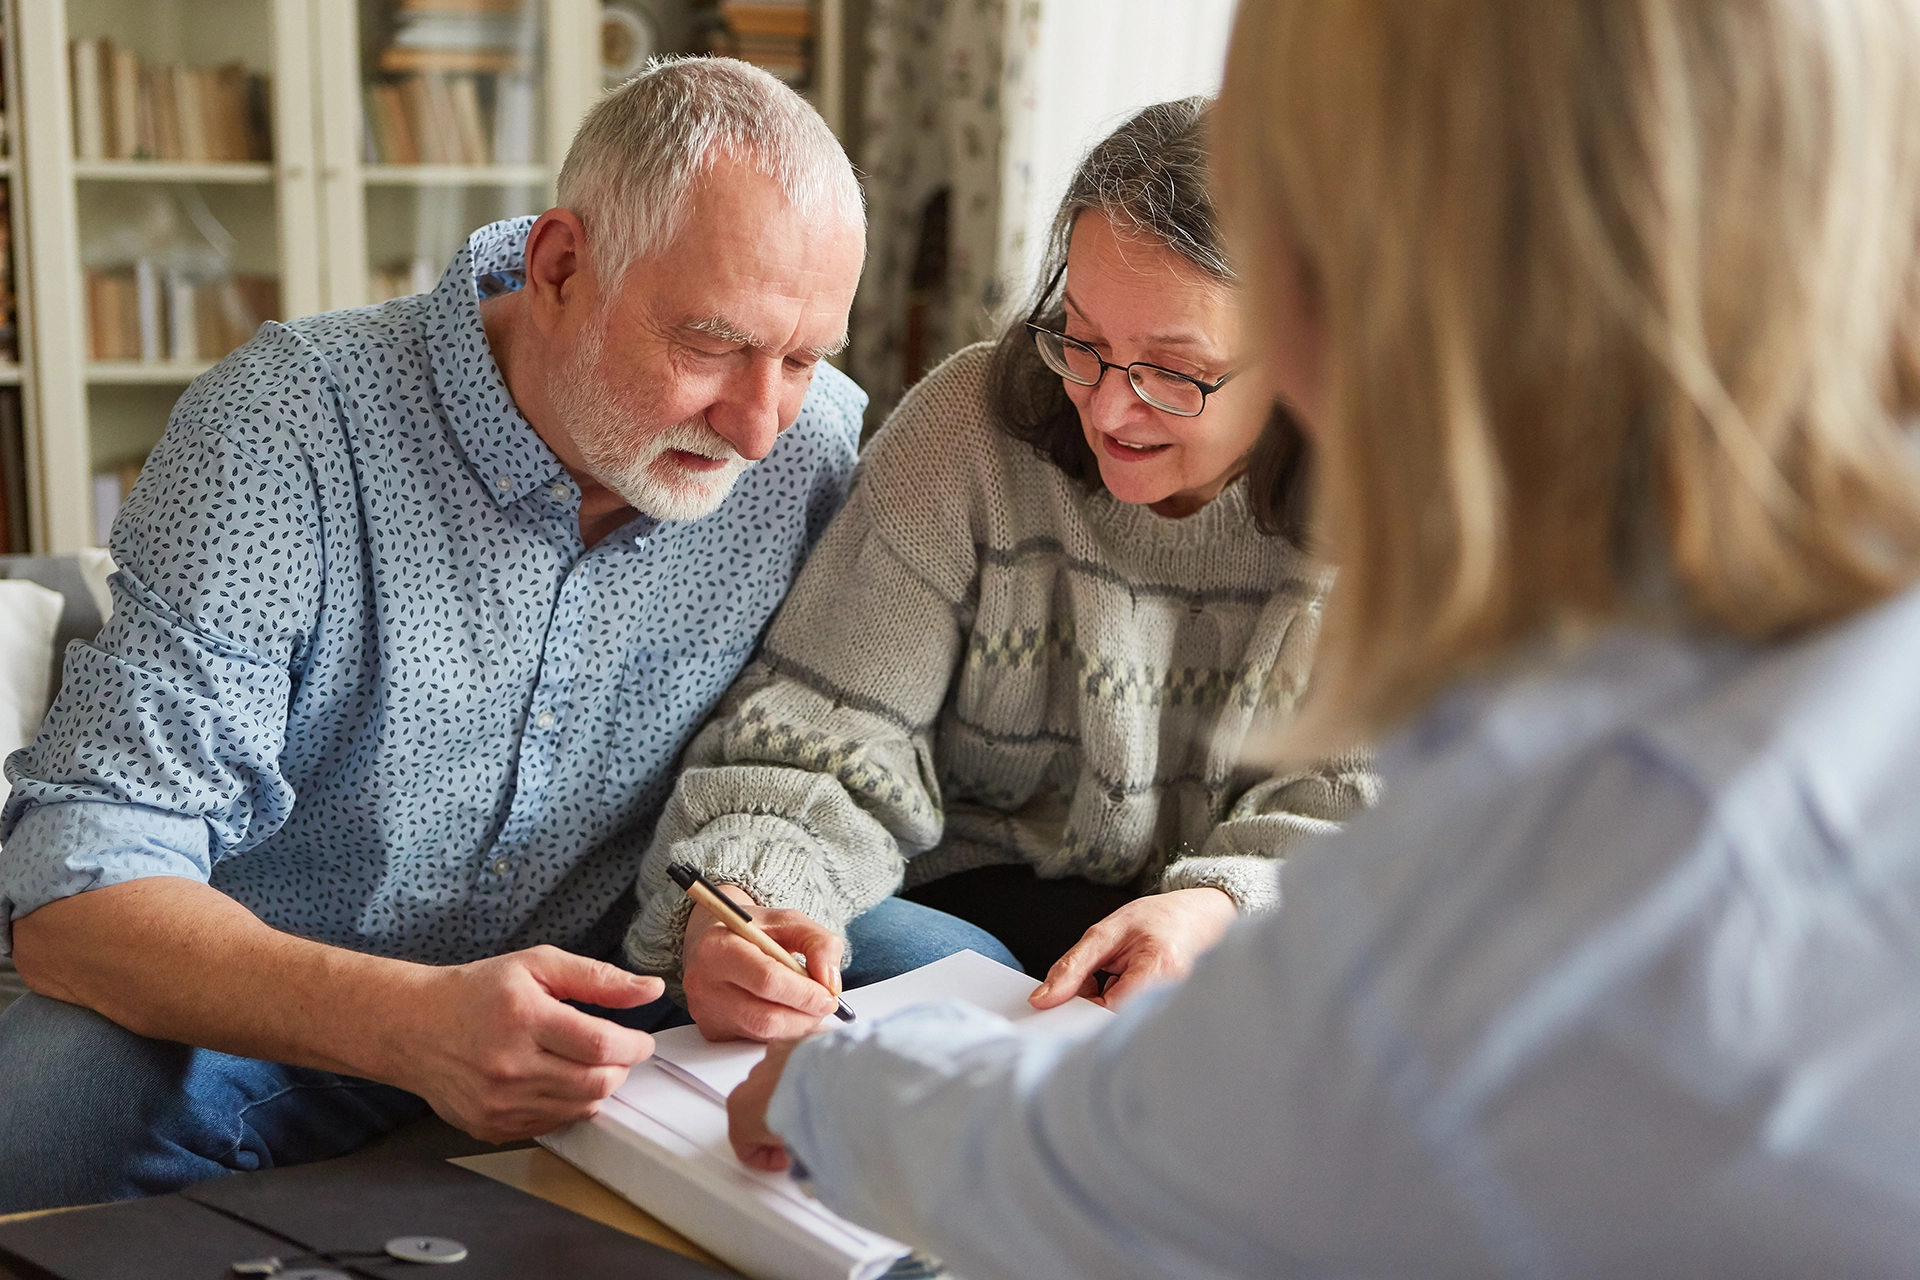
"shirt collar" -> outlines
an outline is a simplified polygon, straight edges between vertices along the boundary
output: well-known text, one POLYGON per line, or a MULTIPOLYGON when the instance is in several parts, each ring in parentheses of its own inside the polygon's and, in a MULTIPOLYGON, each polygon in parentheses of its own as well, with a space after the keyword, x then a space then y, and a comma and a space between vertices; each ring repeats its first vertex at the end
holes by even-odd
POLYGON ((516 406, 490 350, 479 312, 476 279, 491 275, 517 277, 524 274, 524 243, 535 218, 528 216, 494 222, 475 231, 450 263, 428 300, 431 372, 439 402, 446 410, 453 433, 478 478, 499 505, 506 506, 565 474, 564 467, 516 406))

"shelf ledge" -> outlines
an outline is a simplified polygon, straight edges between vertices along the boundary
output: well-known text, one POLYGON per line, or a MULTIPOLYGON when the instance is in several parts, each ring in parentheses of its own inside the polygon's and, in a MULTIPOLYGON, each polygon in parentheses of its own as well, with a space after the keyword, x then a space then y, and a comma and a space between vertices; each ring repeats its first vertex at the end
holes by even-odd
POLYGON ((541 165, 464 165, 381 164, 362 166, 361 171, 363 183, 373 186, 543 186, 548 180, 548 169, 541 165))
POLYGON ((0 386, 14 386, 21 385, 23 380, 23 369, 20 363, 13 361, 0 361, 0 386))
POLYGON ((170 361, 91 361, 86 367, 86 382, 96 385, 184 385, 212 367, 215 361, 174 362, 170 361))
POLYGON ((274 175, 274 165, 263 162, 214 162, 202 163, 131 160, 73 161, 74 176, 79 180, 90 181, 254 184, 272 182, 274 175))

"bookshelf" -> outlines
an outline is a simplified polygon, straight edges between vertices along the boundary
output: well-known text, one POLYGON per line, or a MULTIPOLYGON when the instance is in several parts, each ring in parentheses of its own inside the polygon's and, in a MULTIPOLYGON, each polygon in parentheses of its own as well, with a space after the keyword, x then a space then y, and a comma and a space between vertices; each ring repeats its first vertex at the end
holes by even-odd
POLYGON ((27 429, 35 406, 35 393, 25 374, 25 361, 31 357, 31 296, 21 248, 24 213, 20 171, 14 159, 20 154, 17 32, 10 5, 0 6, 0 552, 20 554, 33 546, 32 514, 40 498, 37 482, 38 450, 27 429))
POLYGON ((0 324, 0 473, 24 472, 27 540, 36 551, 69 551, 100 541, 122 489, 157 439, 181 390, 265 319, 289 318, 429 287, 468 232, 487 220, 549 206, 557 157, 598 92, 598 0, 0 0, 5 46, 4 101, 27 109, 7 112, 0 181, 22 258, 20 339, 15 359, 0 324), (379 154, 370 89, 410 84, 410 91, 471 148, 479 123, 486 149, 392 160, 379 154), (9 398, 20 423, 20 466, 6 468, 9 398), (462 67, 456 45, 485 45, 510 27, 513 37, 462 67), (503 96, 487 78, 508 72, 520 78, 503 96), (498 154, 493 134, 504 119, 508 154, 498 154))
MULTIPOLYGON (((288 318, 429 288, 474 226, 551 204, 557 161, 603 86, 603 19, 616 8, 645 13, 660 52, 704 50, 720 0, 0 0, 0 234, 0 531, 19 530, 9 549, 64 553, 95 543, 103 532, 94 498, 114 496, 156 441, 181 390, 259 317, 288 318), (413 112, 411 144, 395 136, 394 103, 413 112), (114 86, 134 85, 123 116, 114 86), (92 53, 76 64, 75 40, 92 53)), ((805 88, 837 132, 847 120, 845 64, 853 0, 810 0, 805 88)))

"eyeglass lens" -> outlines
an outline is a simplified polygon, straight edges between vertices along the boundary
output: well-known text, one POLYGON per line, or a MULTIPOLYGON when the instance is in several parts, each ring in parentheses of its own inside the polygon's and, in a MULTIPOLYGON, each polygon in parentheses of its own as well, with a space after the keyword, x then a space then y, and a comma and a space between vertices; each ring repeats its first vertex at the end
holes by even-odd
MULTIPOLYGON (((1126 369, 1130 385, 1143 401, 1156 408, 1181 416, 1197 416, 1204 407, 1205 396, 1197 384, 1182 376, 1143 365, 1136 365, 1126 369)), ((1035 343, 1044 363, 1063 377, 1085 386, 1097 385, 1102 375, 1103 367, 1098 354, 1082 344, 1062 339, 1060 335, 1042 330, 1035 330, 1035 343)))

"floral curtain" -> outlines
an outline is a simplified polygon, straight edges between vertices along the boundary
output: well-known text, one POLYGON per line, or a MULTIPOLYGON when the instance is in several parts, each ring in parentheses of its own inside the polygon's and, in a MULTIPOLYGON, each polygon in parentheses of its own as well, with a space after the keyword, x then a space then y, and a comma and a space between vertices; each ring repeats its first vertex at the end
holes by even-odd
POLYGON ((871 421, 877 422, 921 373, 953 350, 991 334, 1020 283, 1032 173, 1033 72, 1040 31, 1041 0, 873 0, 868 27, 864 166, 870 223, 868 263, 853 311, 852 373, 872 397, 871 421))

